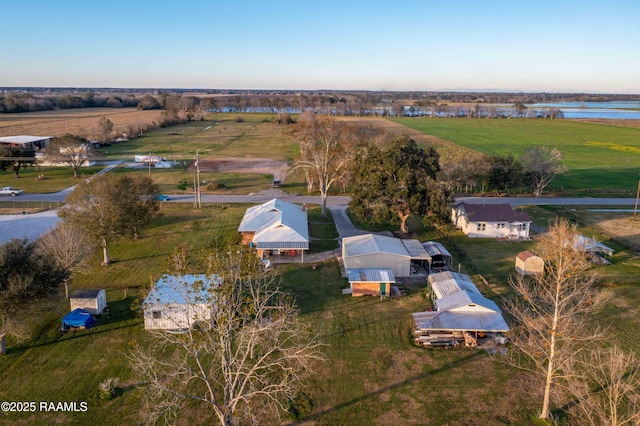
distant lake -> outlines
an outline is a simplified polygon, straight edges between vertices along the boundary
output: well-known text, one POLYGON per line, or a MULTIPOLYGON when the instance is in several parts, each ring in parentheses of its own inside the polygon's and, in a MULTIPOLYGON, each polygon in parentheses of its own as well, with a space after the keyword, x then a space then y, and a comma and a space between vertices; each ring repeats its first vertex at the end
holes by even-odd
POLYGON ((527 104, 528 107, 535 108, 559 108, 563 113, 565 118, 572 119, 595 119, 599 118, 606 119, 640 119, 640 101, 612 101, 610 102, 571 102, 545 103, 527 104))

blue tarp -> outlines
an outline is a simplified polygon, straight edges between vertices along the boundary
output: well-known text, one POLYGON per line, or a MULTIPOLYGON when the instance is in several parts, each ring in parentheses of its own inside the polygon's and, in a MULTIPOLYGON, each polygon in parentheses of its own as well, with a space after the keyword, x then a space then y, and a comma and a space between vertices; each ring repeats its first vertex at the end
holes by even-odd
POLYGON ((96 324, 95 320, 91 314, 83 310, 84 309, 77 308, 65 316, 62 320, 62 325, 63 329, 70 327, 81 327, 90 328, 96 324))

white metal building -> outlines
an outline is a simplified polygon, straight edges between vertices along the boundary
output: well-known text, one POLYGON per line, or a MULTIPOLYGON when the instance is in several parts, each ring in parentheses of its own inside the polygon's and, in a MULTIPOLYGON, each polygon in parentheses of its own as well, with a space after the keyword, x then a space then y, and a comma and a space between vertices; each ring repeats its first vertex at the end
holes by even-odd
POLYGON ((260 205, 247 209, 238 229, 242 236, 243 243, 254 246, 261 253, 265 251, 279 253, 289 252, 302 253, 309 249, 309 237, 307 213, 305 207, 283 201, 276 198, 260 205))
POLYGON ((185 330, 192 327, 195 323, 210 320, 215 299, 211 291, 219 285, 221 281, 220 277, 216 275, 210 276, 203 274, 188 274, 180 276, 175 276, 164 274, 158 281, 145 299, 143 307, 146 330, 165 330, 176 331, 185 330))
POLYGON ((22 147, 26 149, 35 150, 46 148, 50 144, 52 137, 48 136, 41 136, 21 135, 16 136, 0 137, 0 145, 7 145, 13 147, 22 147))
POLYGON ((380 268, 390 268, 396 277, 410 276, 412 272, 412 266, 419 266, 431 259, 419 241, 415 240, 406 240, 374 234, 366 234, 342 239, 342 257, 345 269, 380 268))

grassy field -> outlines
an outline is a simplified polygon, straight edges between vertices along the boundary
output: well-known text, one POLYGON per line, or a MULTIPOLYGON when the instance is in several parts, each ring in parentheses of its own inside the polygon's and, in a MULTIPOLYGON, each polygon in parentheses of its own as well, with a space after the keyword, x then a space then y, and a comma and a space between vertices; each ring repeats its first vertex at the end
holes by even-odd
POLYGON ((155 110, 139 111, 133 108, 81 108, 71 109, 11 114, 0 114, 0 137, 20 135, 60 136, 69 133, 92 138, 93 129, 97 127, 100 117, 107 117, 114 125, 114 131, 127 128, 130 124, 150 123, 159 119, 161 111, 155 110))
MULTIPOLYGON (((527 376, 510 368, 484 352, 462 348, 454 350, 430 350, 413 346, 410 335, 411 313, 427 307, 419 288, 410 290, 407 297, 384 301, 371 297, 353 298, 342 294, 341 289, 348 286, 335 260, 319 263, 316 269, 307 264, 274 265, 274 270, 281 275, 284 288, 296 298, 302 316, 322 334, 328 361, 317 365, 305 391, 311 395, 317 408, 302 424, 528 424, 540 401, 526 391, 527 376)), ((136 422, 142 394, 130 369, 126 357, 135 341, 144 345, 150 337, 143 329, 141 318, 129 309, 139 287, 162 275, 166 258, 176 245, 187 242, 193 249, 213 246, 214 242, 238 241, 237 227, 247 205, 213 206, 199 210, 163 204, 161 218, 137 241, 122 240, 111 245, 110 254, 115 263, 108 267, 99 267, 100 253, 96 250, 88 262, 89 268, 74 277, 73 288, 106 288, 111 314, 95 328, 62 335, 58 331, 60 319, 69 308, 61 295, 23 319, 37 338, 20 343, 10 338, 9 355, 0 358, 0 400, 45 401, 86 401, 90 407, 86 413, 0 413, 0 421, 19 425, 42 424, 131 424, 136 422), (110 402, 97 398, 97 385, 108 377, 120 377, 122 392, 110 402)), ((490 240, 469 240, 456 233, 443 237, 414 218, 409 226, 421 240, 438 239, 453 253, 455 264, 461 263, 461 270, 473 275, 484 293, 498 300, 506 291, 505 281, 513 269, 513 257, 520 250, 531 247, 532 243, 501 243, 490 240)), ((640 287, 636 285, 607 287, 613 298, 600 318, 605 323, 611 323, 617 340, 627 348, 640 353, 633 331, 640 327, 640 287)), ((336 236, 330 223, 319 219, 319 208, 314 206, 309 211, 312 237, 330 241, 336 236)), ((178 424, 209 424, 213 419, 198 406, 192 406, 178 424)), ((531 214, 544 219, 554 213, 542 208, 531 214)), ((379 224, 375 229, 395 229, 387 224, 379 224)), ((285 416, 283 423, 293 422, 285 416)))
MULTIPOLYGON (((24 193, 50 193, 59 191, 68 188, 81 182, 88 177, 104 168, 104 166, 92 166, 79 169, 79 179, 74 178, 72 169, 67 167, 30 167, 21 170, 17 179, 11 170, 0 171, 0 187, 7 186, 23 189, 24 193)), ((17 202, 20 197, 16 197, 17 202)))
POLYGON ((405 118, 392 121, 423 132, 490 155, 505 155, 512 154, 518 158, 529 146, 539 146, 556 147, 563 152, 565 165, 569 168, 568 172, 557 177, 552 183, 549 190, 562 188, 572 191, 602 190, 607 191, 629 191, 635 194, 640 170, 640 129, 564 120, 495 120, 473 119, 415 119, 405 118))

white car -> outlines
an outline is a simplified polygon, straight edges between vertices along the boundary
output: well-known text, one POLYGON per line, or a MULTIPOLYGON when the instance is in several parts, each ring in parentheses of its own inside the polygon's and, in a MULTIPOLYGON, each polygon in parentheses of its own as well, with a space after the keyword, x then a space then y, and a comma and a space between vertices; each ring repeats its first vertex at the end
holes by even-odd
POLYGON ((10 187, 2 187, 4 188, 0 188, 0 195, 8 195, 15 196, 21 194, 23 191, 20 189, 18 189, 10 187))

